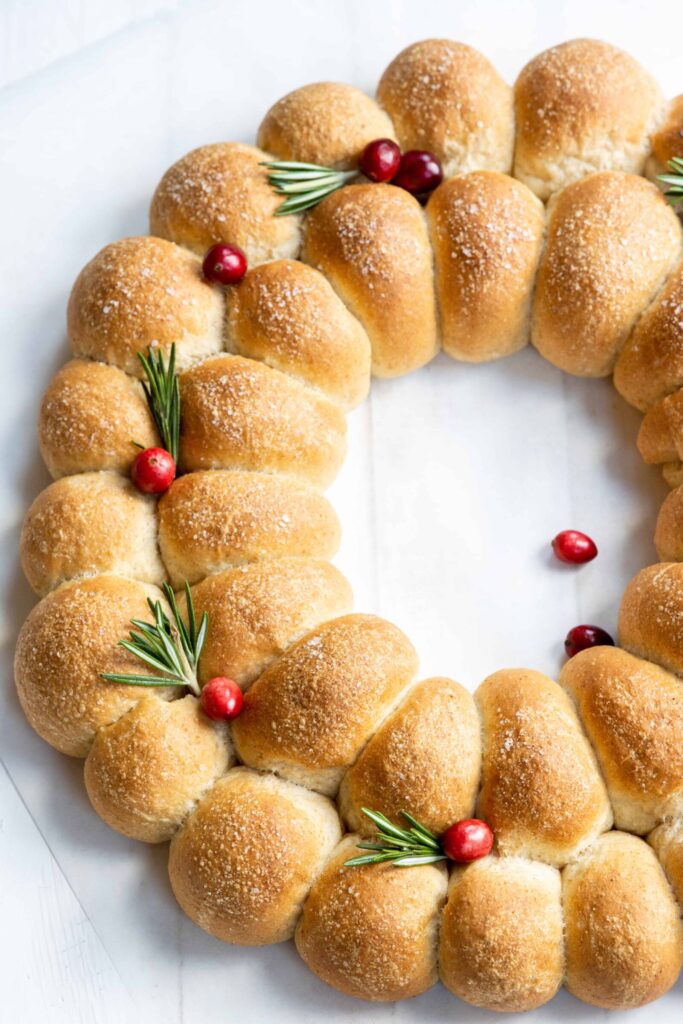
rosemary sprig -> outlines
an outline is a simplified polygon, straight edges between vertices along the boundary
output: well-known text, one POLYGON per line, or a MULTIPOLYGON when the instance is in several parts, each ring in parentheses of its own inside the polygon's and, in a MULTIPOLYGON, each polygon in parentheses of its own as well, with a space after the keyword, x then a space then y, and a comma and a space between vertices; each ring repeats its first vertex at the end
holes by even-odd
POLYGON ((304 211, 318 204, 321 200, 359 175, 356 169, 345 171, 310 163, 305 163, 294 161, 263 162, 269 173, 268 182, 277 194, 287 196, 276 211, 275 216, 283 216, 304 211))
POLYGON ((190 587, 186 581, 185 586, 188 622, 186 626, 179 609, 174 592, 166 582, 163 586, 164 594, 170 606, 172 619, 165 613, 160 600, 154 601, 148 598, 148 604, 154 618, 154 623, 132 618, 131 625, 136 628, 130 631, 129 639, 120 640, 118 644, 143 662, 158 671, 159 675, 101 673, 101 678, 113 682, 139 686, 182 686, 199 696, 200 688, 197 678, 197 666, 206 636, 208 625, 208 613, 204 611, 198 629, 190 587))
POLYGON ((678 206, 683 200, 683 158, 679 157, 674 157, 666 163, 672 174, 667 174, 659 175, 657 179, 668 187, 665 193, 673 206, 678 206))
POLYGON ((180 427, 180 399, 178 377, 176 373, 176 344, 172 343, 167 367, 165 363, 163 353, 160 349, 149 348, 147 357, 138 351, 138 357, 144 369, 147 379, 143 384, 148 406, 153 417, 164 446, 177 464, 178 458, 180 427))
POLYGON ((344 866, 357 866, 374 863, 390 862, 399 867, 434 863, 447 858, 437 837, 433 833, 404 810, 401 814, 411 828, 403 829, 398 827, 382 814, 363 807, 362 811, 378 828, 373 841, 360 841, 357 845, 358 849, 368 850, 373 852, 347 860, 344 866))

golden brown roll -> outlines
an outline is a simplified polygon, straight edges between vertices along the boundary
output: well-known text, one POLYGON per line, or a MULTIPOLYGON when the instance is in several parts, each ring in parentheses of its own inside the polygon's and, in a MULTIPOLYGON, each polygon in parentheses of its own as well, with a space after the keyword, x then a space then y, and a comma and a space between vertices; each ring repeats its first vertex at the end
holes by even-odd
POLYGON ((614 372, 614 384, 618 391, 629 403, 642 411, 647 410, 654 402, 683 387, 683 263, 679 263, 667 281, 664 287, 637 322, 617 360, 614 372))
POLYGON ((292 937, 304 899, 340 837, 339 819, 332 803, 324 797, 269 774, 262 774, 236 767, 216 783, 172 840, 169 859, 169 874, 173 892, 184 912, 200 927, 224 942, 253 946, 280 942, 292 937))
POLYGON ((683 129, 683 95, 679 95, 669 102, 665 116, 651 137, 651 153, 646 163, 645 172, 650 179, 655 181, 657 176, 668 171, 668 162, 674 157, 683 157, 683 137, 681 133, 683 129))
POLYGON ((222 325, 224 306, 221 290, 203 280, 200 261, 184 249, 160 238, 134 237, 112 243, 100 251, 83 269, 76 280, 69 299, 67 317, 69 338, 74 355, 99 360, 116 366, 135 376, 142 377, 143 372, 137 353, 147 354, 149 347, 159 347, 167 356, 172 342, 176 343, 177 367, 184 368, 222 349, 222 325))
POLYGON ((541 354, 556 367, 579 376, 597 377, 609 375, 634 323, 660 287, 681 252, 681 227, 676 215, 655 187, 639 177, 618 172, 591 174, 560 192, 550 206, 547 241, 537 276, 533 310, 532 341, 541 354))
POLYGON ((564 968, 563 932, 560 874, 555 868, 519 857, 489 856, 453 872, 442 922, 440 940, 440 979, 452 993, 469 1003, 488 1010, 518 1012, 533 1009, 553 998, 562 983, 564 968))
POLYGON ((638 837, 614 831, 600 837, 593 848, 563 871, 563 896, 566 949, 566 985, 571 993, 589 1004, 608 1009, 628 1009, 638 1007, 663 995, 676 981, 683 962, 683 934, 678 910, 662 870, 652 850, 638 837))
POLYGON ((414 649, 402 632, 390 623, 373 615, 356 614, 334 619, 313 630, 286 651, 246 692, 242 714, 233 722, 233 738, 239 759, 254 767, 266 769, 330 795, 337 791, 342 775, 417 672, 417 659, 414 649))
POLYGON ((42 457, 53 478, 89 471, 114 470, 127 475, 139 450, 132 441, 141 444, 143 448, 158 445, 159 439, 140 384, 118 368, 107 364, 86 360, 74 359, 65 364, 53 378, 42 399, 38 423, 39 440, 42 457))
POLYGON ((662 474, 665 481, 670 488, 675 488, 683 485, 683 465, 680 460, 666 463, 662 468, 662 474))
POLYGON ((177 588, 224 569, 259 560, 296 556, 331 557, 336 553, 340 538, 340 526, 334 509, 324 497, 314 490, 273 474, 220 470, 186 474, 176 479, 159 503, 159 542, 162 556, 173 586, 177 588))
POLYGON ((655 851, 678 901, 683 909, 683 822, 679 819, 665 822, 656 828, 647 839, 655 851))
POLYGON ((230 569, 209 577, 192 588, 193 601, 198 620, 207 611, 210 625, 199 663, 199 678, 202 683, 216 676, 228 676, 245 688, 293 643, 306 633, 328 620, 349 613, 352 607, 352 594, 350 586, 342 574, 327 561, 301 557, 275 559, 230 569))
POLYGON ((250 267, 274 258, 296 258, 300 245, 300 216, 274 217, 281 200, 270 187, 263 162, 269 159, 268 155, 255 147, 234 143, 218 143, 194 149, 174 163, 161 180, 153 196, 150 211, 150 229, 153 234, 185 246, 202 257, 213 244, 224 242, 237 245, 244 249, 250 267))
POLYGON ((180 376, 182 410, 180 460, 184 471, 219 468, 279 472, 322 489, 332 482, 346 454, 346 423, 343 413, 335 404, 288 376, 259 362, 232 355, 223 355, 210 359, 180 376))
POLYGON ((560 681, 574 699, 584 728, 597 755, 613 809, 616 828, 645 834, 667 815, 683 812, 683 684, 678 678, 649 662, 641 660, 618 648, 599 647, 583 651, 569 660, 563 668, 560 681))
POLYGON ((521 71, 514 86, 516 133, 514 174, 543 199, 590 172, 612 169, 641 174, 649 149, 649 136, 662 114, 663 100, 656 80, 628 54, 607 43, 590 39, 575 39, 550 48, 533 58, 521 71))
POLYGON ((642 422, 637 441, 638 449, 646 463, 679 463, 683 455, 683 388, 662 399, 649 408, 642 422))
POLYGON ((139 492, 127 478, 112 472, 95 472, 65 477, 50 484, 32 503, 24 519, 20 543, 21 560, 24 573, 35 592, 42 596, 66 580, 109 572, 160 585, 167 577, 158 553, 156 507, 155 499, 139 492))
POLYGON ((267 112, 258 130, 257 144, 280 160, 291 160, 322 165, 349 168, 355 167, 363 150, 368 143, 378 138, 395 138, 393 127, 388 117, 369 96, 351 85, 332 82, 320 82, 306 85, 289 93, 276 102, 267 112))
POLYGON ((472 695, 456 682, 446 678, 433 678, 416 685, 375 734, 345 776, 340 791, 339 800, 343 816, 350 828, 367 834, 375 831, 373 824, 362 813, 362 806, 381 812, 403 828, 406 824, 400 812, 405 810, 438 835, 454 822, 472 815, 478 790, 481 756, 480 723, 472 695))
POLYGON ((15 657, 15 678, 19 699, 30 724, 43 739, 62 753, 85 758, 98 729, 116 720, 147 694, 161 699, 176 695, 176 689, 160 687, 151 690, 102 680, 99 673, 141 673, 141 663, 117 644, 119 640, 128 636, 131 618, 152 620, 146 599, 161 600, 161 593, 154 586, 112 575, 103 575, 88 579, 66 583, 45 598, 31 611, 19 634, 15 657))
POLYGON ((683 562, 683 487, 677 487, 667 496, 660 509, 657 520, 655 534, 655 544, 659 558, 663 562, 683 562))
POLYGON ((441 160, 446 177, 480 169, 509 172, 512 165, 514 130, 512 92, 486 57, 468 45, 446 39, 429 39, 412 44, 398 54, 383 73, 377 92, 378 100, 392 118, 402 150, 416 149, 430 151, 441 160))
POLYGON ((683 674, 683 563, 661 563, 642 569, 629 583, 624 593, 620 607, 618 628, 620 645, 633 654, 646 660, 654 662, 679 675, 683 674))
POLYGON ((388 863, 345 868, 345 862, 360 854, 356 846, 359 836, 349 835, 343 839, 306 899, 295 937, 297 950, 306 964, 320 979, 347 995, 374 1001, 393 1001, 416 996, 430 988, 437 980, 437 951, 439 916, 446 894, 447 876, 442 864, 397 868, 388 863))
POLYGON ((529 341, 531 296, 544 233, 544 211, 541 203, 526 186, 503 174, 482 171, 454 178, 442 184, 433 194, 427 206, 427 216, 434 252, 437 293, 441 319, 442 347, 452 357, 474 362, 498 358, 519 350, 529 341))
POLYGON ((359 184, 345 187, 330 195, 313 210, 307 220, 302 258, 323 272, 341 298, 367 331, 372 347, 372 372, 378 377, 390 377, 407 373, 425 364, 436 354, 438 343, 431 248, 420 204, 408 192, 390 185, 359 184))
POLYGON ((157 843, 169 840, 200 798, 231 765, 233 757, 225 724, 211 721, 202 710, 197 699, 190 695, 168 703, 147 696, 114 723, 99 730, 84 765, 84 778, 88 795, 95 810, 110 827, 131 838, 150 843, 157 843))
POLYGON ((612 824, 612 813, 594 755, 582 731, 573 707, 567 696, 555 682, 540 673, 523 669, 495 672, 481 684, 475 695, 482 719, 483 741, 482 778, 478 814, 493 828, 499 852, 505 855, 524 855, 560 867, 576 855, 612 824))
POLYGON ((364 329, 343 304, 322 274, 302 262, 278 259, 249 271, 240 286, 227 290, 227 348, 236 354, 260 360, 317 388, 345 409, 355 406, 367 396, 370 382, 370 342, 364 329))

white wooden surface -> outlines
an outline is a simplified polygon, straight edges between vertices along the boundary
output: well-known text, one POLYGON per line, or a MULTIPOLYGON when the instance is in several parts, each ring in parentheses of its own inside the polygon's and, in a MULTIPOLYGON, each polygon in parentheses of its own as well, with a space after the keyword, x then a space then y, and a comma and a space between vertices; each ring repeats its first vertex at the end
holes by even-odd
MULTIPOLYGON (((669 95, 683 90, 676 6, 665 0, 606 2, 379 0, 250 0, 246 3, 193 0, 3 0, 0 6, 0 178, 3 201, 0 288, 2 499, 0 506, 3 683, 0 731, 0 1020, 65 1024, 124 1022, 297 1022, 494 1020, 453 1000, 439 987, 407 1005, 368 1007, 325 988, 301 964, 289 946, 253 951, 226 948, 198 930, 177 911, 167 887, 164 849, 141 847, 109 832, 90 810, 81 785, 81 765, 53 753, 30 732, 18 709, 12 686, 11 659, 15 633, 33 601, 16 565, 17 534, 24 509, 48 479, 38 460, 33 424, 41 391, 65 356, 64 309, 70 283, 82 264, 105 242, 146 229, 146 207, 155 183, 169 163, 194 145, 222 139, 252 140, 258 120, 274 98, 305 81, 335 77, 372 90, 382 68, 405 43, 433 34, 462 39, 484 50, 510 81, 526 59, 549 44, 580 34, 601 36, 629 49, 656 73, 669 95)), ((638 421, 605 383, 570 381, 528 351, 498 365, 472 368, 440 358, 426 370, 400 381, 375 385, 371 400, 351 417, 351 453, 331 496, 341 515, 345 539, 337 562, 354 583, 358 607, 379 612, 404 627, 421 652, 424 673, 449 673, 473 688, 493 668, 523 664, 554 673, 560 664, 562 636, 577 621, 595 621, 613 629, 619 596, 630 575, 655 557, 650 537, 664 486, 633 450, 638 421), (547 540, 567 525, 587 529, 601 544, 600 560, 579 572, 562 569, 548 557, 547 540)), ((681 1020, 683 987, 628 1019, 639 1023, 681 1020)), ((531 1017, 536 1021, 600 1018, 565 994, 531 1017)))

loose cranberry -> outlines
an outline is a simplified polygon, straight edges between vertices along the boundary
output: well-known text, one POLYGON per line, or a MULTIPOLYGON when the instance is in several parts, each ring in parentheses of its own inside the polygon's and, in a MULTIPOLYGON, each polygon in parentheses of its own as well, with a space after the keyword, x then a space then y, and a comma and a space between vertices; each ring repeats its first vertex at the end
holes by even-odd
POLYGON ((218 244, 211 247, 207 252, 203 261, 203 274, 208 281, 225 285, 230 285, 238 283, 243 279, 247 271, 247 261, 246 256, 242 249, 235 245, 227 244, 218 244))
POLYGON ((176 472, 175 462, 170 453, 161 447, 150 447, 139 452, 132 465, 131 474, 132 481, 140 491, 150 494, 162 493, 168 489, 175 478, 176 472))
POLYGON ((563 530, 552 541, 552 548, 556 557, 563 562, 574 564, 582 564, 593 560, 598 554, 597 546, 589 536, 579 531, 573 530, 563 530))
POLYGON ((237 683, 232 679, 225 677, 214 677, 206 683, 201 692, 200 702, 202 708, 209 718, 216 720, 231 720, 237 717, 242 709, 243 701, 243 695, 237 683))
POLYGON ((452 824, 442 836, 441 843, 444 851, 449 858, 460 863, 468 863, 488 855, 491 851, 493 844, 493 832, 487 823, 479 819, 465 819, 452 824))
POLYGON ((401 159, 399 168, 393 179, 393 184, 406 190, 416 196, 432 191, 441 183, 443 176, 442 168, 438 159, 432 154, 426 151, 411 150, 404 153, 401 159))
POLYGON ((401 155, 399 147, 395 142, 389 139, 376 139, 366 146, 359 161, 359 168, 363 174, 373 182, 387 182, 392 180, 397 172, 401 161, 401 155))
POLYGON ((571 658, 583 650, 598 646, 614 646, 614 640, 605 630, 597 626, 584 624, 573 627, 567 634, 564 644, 567 657, 571 658))

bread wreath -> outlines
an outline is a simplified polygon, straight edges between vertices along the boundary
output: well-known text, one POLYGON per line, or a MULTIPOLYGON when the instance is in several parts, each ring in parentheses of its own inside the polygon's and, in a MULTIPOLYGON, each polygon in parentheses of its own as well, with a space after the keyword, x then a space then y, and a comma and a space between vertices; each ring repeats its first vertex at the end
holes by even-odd
POLYGON ((398 628, 373 615, 351 614, 351 588, 330 562, 340 538, 336 516, 323 495, 345 456, 345 411, 365 398, 371 375, 392 376, 415 370, 442 348, 458 359, 481 361, 505 356, 531 341, 545 358, 574 375, 613 376, 623 397, 645 413, 638 447, 674 484, 683 479, 683 276, 681 224, 654 185, 644 180, 683 152, 681 98, 666 108, 653 79, 632 58, 607 44, 577 39, 533 58, 510 91, 484 57, 463 44, 433 39, 408 47, 386 68, 375 102, 351 86, 323 83, 297 90, 275 104, 260 126, 257 148, 228 142, 193 150, 165 174, 151 204, 151 236, 116 241, 94 257, 75 282, 68 308, 73 358, 50 383, 39 414, 40 451, 55 480, 30 507, 22 535, 22 560, 30 583, 42 598, 21 629, 15 658, 18 694, 31 726, 56 749, 85 760, 85 783, 94 808, 115 830, 149 843, 171 839, 169 873, 177 901, 196 923, 225 942, 259 945, 292 938, 307 965, 336 989, 367 999, 392 1000, 419 994, 440 978, 456 996, 483 1008, 518 1012, 542 1005, 563 985, 593 1006, 627 1009, 655 999, 676 983, 683 956, 683 739, 683 487, 665 502, 657 529, 658 553, 671 561, 641 570, 621 601, 618 647, 588 650, 565 664, 559 683, 529 670, 502 670, 485 681, 473 696, 447 677, 417 682, 416 651, 398 628), (203 716, 196 697, 102 681, 99 673, 126 671, 131 659, 115 644, 165 580, 191 582, 195 606, 216 623, 198 666, 200 683, 220 670, 245 688, 245 709, 230 729, 203 716), (393 185, 350 184, 305 216, 274 218, 277 202, 260 163, 269 156, 349 166, 377 134, 435 151, 448 175, 425 207, 393 185), (478 810, 495 829, 495 853, 448 876, 442 865, 346 867, 357 838, 341 828, 367 831, 364 804, 397 818, 406 809, 435 831, 478 810), (131 438, 153 445, 157 439, 138 379, 137 350, 177 346, 183 412, 179 477, 158 504, 130 488, 131 438), (199 254, 219 240, 241 244, 253 266, 242 285, 225 293, 203 281, 199 254))

